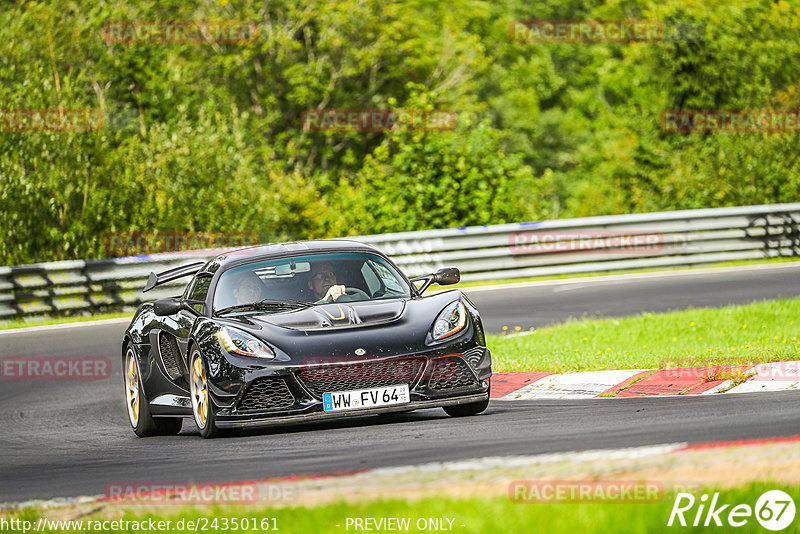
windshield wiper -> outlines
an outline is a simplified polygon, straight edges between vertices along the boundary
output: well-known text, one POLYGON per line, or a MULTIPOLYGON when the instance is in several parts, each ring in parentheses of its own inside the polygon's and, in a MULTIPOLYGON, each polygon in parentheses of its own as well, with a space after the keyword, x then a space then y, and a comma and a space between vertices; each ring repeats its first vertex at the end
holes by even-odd
POLYGON ((217 311, 216 314, 221 314, 237 310, 247 310, 248 308, 254 310, 265 310, 278 308, 281 309, 294 309, 311 307, 311 305, 307 303, 290 299, 272 299, 268 298, 257 302, 230 306, 217 311))
POLYGON ((311 304, 305 302, 289 299, 275 299, 267 298, 253 304, 258 305, 267 305, 288 306, 294 308, 298 307, 303 308, 311 307, 311 304))

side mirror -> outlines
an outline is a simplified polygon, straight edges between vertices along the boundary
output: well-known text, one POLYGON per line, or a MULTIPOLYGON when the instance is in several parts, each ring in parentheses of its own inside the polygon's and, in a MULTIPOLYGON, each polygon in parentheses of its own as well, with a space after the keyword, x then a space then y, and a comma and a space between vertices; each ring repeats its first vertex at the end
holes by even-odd
POLYGON ((184 307, 181 301, 175 298, 163 298, 165 299, 156 300, 153 305, 153 309, 156 316, 167 316, 176 314, 184 307))
POLYGON ((433 278, 433 282, 442 285, 450 285, 458 283, 460 280, 460 272, 458 268, 444 268, 439 270, 434 274, 433 278))
POLYGON ((416 277, 410 280, 413 283, 422 281, 422 286, 417 288, 417 293, 421 295, 431 284, 436 283, 442 285, 450 285, 458 283, 460 280, 460 272, 458 268, 443 268, 432 274, 428 274, 416 277))

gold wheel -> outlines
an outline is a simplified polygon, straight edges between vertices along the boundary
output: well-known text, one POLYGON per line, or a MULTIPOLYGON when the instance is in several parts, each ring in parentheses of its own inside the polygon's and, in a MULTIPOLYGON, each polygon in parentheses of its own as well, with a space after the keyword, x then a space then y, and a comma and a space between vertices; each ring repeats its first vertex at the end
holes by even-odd
POLYGON ((198 427, 202 429, 206 426, 208 418, 208 396, 205 370, 199 352, 196 352, 192 362, 191 390, 192 396, 192 403, 195 420, 198 427))
POLYGON ((129 349, 126 356, 126 393, 128 414, 131 423, 134 428, 138 425, 139 421, 140 402, 139 389, 139 382, 138 371, 133 350, 129 349))

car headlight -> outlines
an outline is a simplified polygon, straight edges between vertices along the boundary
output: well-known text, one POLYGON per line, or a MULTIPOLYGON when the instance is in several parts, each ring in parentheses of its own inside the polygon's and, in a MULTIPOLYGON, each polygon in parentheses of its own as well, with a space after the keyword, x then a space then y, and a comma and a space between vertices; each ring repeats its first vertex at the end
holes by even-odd
POLYGON ((255 357, 270 359, 275 358, 275 353, 265 344, 253 336, 243 331, 229 327, 222 327, 217 333, 218 338, 223 348, 229 352, 255 357))
POLYGON ((434 340, 439 340, 454 334, 463 329, 466 324, 466 312, 463 305, 460 301, 456 301, 447 306, 439 315, 434 323, 432 334, 434 340))

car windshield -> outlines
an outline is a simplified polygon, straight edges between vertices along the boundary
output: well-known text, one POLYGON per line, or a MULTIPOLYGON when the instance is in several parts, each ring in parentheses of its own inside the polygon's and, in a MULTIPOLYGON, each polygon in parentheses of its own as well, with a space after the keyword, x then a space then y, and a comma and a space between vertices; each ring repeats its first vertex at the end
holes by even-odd
POLYGON ((410 297, 411 289, 401 274, 389 263, 378 255, 366 253, 329 253, 297 256, 256 262, 229 269, 221 275, 214 294, 213 307, 216 314, 236 310, 283 311, 320 304, 368 301, 410 297))

